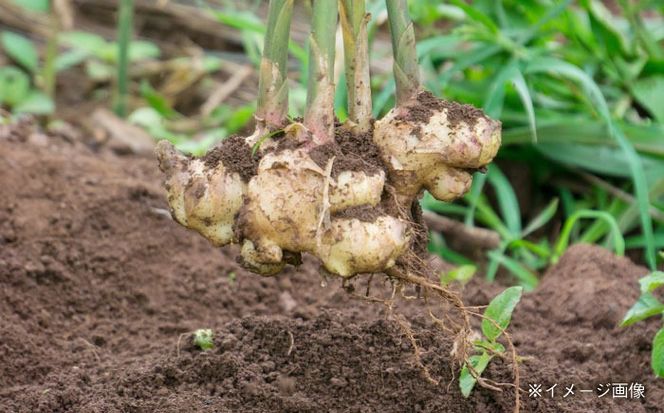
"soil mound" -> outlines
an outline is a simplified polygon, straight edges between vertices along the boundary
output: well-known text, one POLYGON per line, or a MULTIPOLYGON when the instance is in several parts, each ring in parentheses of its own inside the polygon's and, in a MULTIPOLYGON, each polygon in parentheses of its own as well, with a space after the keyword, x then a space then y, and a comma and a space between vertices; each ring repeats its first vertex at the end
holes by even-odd
MULTIPOLYGON (((467 401, 460 396, 450 366, 451 339, 429 326, 419 301, 403 307, 425 352, 423 359, 433 374, 444 380, 440 386, 429 385, 413 361, 412 347, 394 323, 386 319, 384 307, 351 299, 337 280, 322 288, 316 265, 309 261, 272 279, 245 273, 234 260, 234 249, 216 249, 170 220, 155 160, 93 151, 81 144, 27 132, 14 131, 0 137, 0 349, 0 412, 352 412, 493 412, 512 411, 513 397, 508 390, 501 394, 479 389, 467 401), (215 349, 203 353, 192 347, 184 334, 201 327, 215 330, 215 349)), ((636 280, 645 270, 596 247, 576 246, 544 278, 540 289, 525 297, 515 313, 512 331, 520 355, 534 357, 522 366, 523 412, 659 412, 664 402, 664 383, 653 379, 649 367, 650 342, 660 320, 622 329, 614 326, 639 292, 636 280), (528 383, 593 388, 609 382, 641 382, 647 387, 645 400, 617 400, 578 393, 573 397, 528 399, 528 383)), ((501 287, 474 281, 463 291, 470 304, 485 304, 501 287)), ((508 366, 496 361, 487 373, 494 380, 510 382, 508 366)))

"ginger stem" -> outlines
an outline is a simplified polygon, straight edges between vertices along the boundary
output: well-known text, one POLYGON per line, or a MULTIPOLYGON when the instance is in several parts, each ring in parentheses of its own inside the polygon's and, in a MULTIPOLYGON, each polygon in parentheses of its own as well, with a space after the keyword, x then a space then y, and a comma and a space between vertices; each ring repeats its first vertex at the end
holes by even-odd
POLYGON ((310 38, 309 68, 307 94, 307 107, 305 111, 304 122, 305 126, 312 132, 315 143, 322 143, 334 138, 334 95, 335 89, 334 80, 335 37, 336 31, 338 10, 337 5, 337 0, 315 0, 313 4, 313 11, 312 32, 310 38))
POLYGON ((359 132, 369 131, 372 112, 367 27, 370 16, 365 10, 365 0, 339 0, 340 7, 339 11, 344 43, 345 69, 348 97, 349 118, 356 126, 359 132))
POLYGON ((413 24, 408 13, 407 0, 386 0, 394 60, 393 69, 396 83, 397 99, 397 106, 401 105, 415 97, 420 88, 420 80, 415 37, 413 24))
POLYGON ((260 126, 270 129, 282 128, 287 116, 288 106, 287 67, 289 35, 294 0, 270 0, 268 14, 267 30, 265 34, 264 47, 259 72, 259 87, 258 104, 256 114, 260 126))

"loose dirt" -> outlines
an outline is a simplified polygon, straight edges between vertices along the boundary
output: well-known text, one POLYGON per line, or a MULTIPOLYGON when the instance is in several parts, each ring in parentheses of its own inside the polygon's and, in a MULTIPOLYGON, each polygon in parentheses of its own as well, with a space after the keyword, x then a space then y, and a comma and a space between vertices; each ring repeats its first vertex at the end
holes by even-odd
POLYGON ((211 168, 216 167, 220 162, 231 171, 239 174, 246 183, 257 173, 260 158, 256 155, 252 154, 252 148, 246 143, 245 138, 238 135, 234 135, 226 139, 210 150, 203 158, 204 163, 211 168))
MULTIPOLYGON (((170 220, 155 160, 93 151, 81 144, 30 132, 29 128, 0 134, 0 400, 0 412, 507 412, 513 409, 512 391, 497 393, 480 388, 467 400, 460 396, 451 369, 452 338, 431 327, 421 300, 409 301, 402 309, 424 350, 423 361, 442 383, 436 387, 426 381, 413 361, 413 349, 394 322, 386 319, 385 307, 351 298, 334 278, 323 287, 315 264, 306 258, 304 265, 269 279, 244 272, 235 261, 236 249, 215 249, 202 238, 170 220), (199 328, 213 328, 216 348, 203 353, 189 345, 187 333, 199 328)), ((523 412, 661 412, 664 404, 664 381, 655 381, 649 367, 650 342, 661 320, 654 320, 625 329, 614 327, 639 293, 636 280, 647 271, 598 247, 575 246, 546 274, 537 290, 525 296, 514 315, 512 335, 519 354, 529 358, 521 365, 523 412), (646 387, 645 399, 619 400, 579 392, 563 400, 564 387, 595 390, 599 384, 640 382, 646 387), (557 385, 554 397, 528 398, 527 388, 529 384, 557 385)), ((474 280, 462 291, 468 305, 485 304, 504 287, 474 280)), ((498 361, 489 367, 486 377, 510 383, 509 366, 498 361)), ((372 289, 390 290, 384 277, 375 275, 372 289)), ((364 292, 363 280, 359 280, 355 291, 364 292)))
POLYGON ((310 151, 310 156, 319 167, 325 168, 329 159, 335 157, 332 167, 332 177, 336 178, 341 172, 348 171, 362 171, 369 175, 373 175, 387 169, 383 163, 380 150, 374 143, 372 138, 373 134, 373 128, 364 134, 356 134, 341 124, 337 124, 335 130, 335 141, 318 146, 314 148, 310 151))
MULTIPOLYGON (((458 103, 458 102, 442 100, 436 97, 428 91, 420 91, 414 102, 402 108, 400 114, 396 116, 397 120, 405 121, 422 124, 426 124, 435 113, 445 110, 450 127, 453 128, 462 123, 466 123, 472 128, 479 118, 487 116, 481 110, 471 105, 458 103)), ((419 135, 420 130, 416 129, 414 134, 419 135)))

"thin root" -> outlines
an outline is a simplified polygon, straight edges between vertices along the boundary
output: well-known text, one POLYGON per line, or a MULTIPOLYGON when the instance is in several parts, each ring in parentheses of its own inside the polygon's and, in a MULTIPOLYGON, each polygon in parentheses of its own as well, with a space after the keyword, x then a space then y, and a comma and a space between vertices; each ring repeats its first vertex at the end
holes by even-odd
MULTIPOLYGON (((486 319, 481 312, 482 306, 465 306, 457 293, 431 281, 422 275, 429 266, 422 260, 419 264, 427 265, 419 267, 421 272, 414 273, 410 267, 406 269, 394 267, 385 272, 392 283, 392 290, 389 298, 381 298, 370 295, 370 288, 373 277, 373 273, 369 278, 365 294, 350 293, 351 296, 365 301, 383 304, 387 310, 388 316, 396 322, 403 334, 409 341, 412 346, 415 363, 420 368, 425 379, 432 384, 437 385, 442 381, 434 378, 429 369, 422 361, 422 350, 417 341, 415 334, 402 314, 396 314, 394 307, 397 295, 403 299, 408 300, 418 298, 404 294, 404 288, 409 285, 413 285, 419 288, 420 296, 425 303, 429 317, 440 330, 455 337, 454 346, 452 353, 457 361, 459 367, 465 364, 479 386, 493 391, 500 392, 506 387, 515 388, 515 400, 514 413, 520 413, 520 378, 518 366, 518 357, 510 335, 504 330, 503 335, 509 349, 509 354, 492 354, 511 362, 514 379, 514 383, 499 383, 480 376, 472 367, 470 357, 473 346, 470 337, 472 331, 471 327, 470 318, 475 317, 486 319), (443 318, 435 315, 432 306, 431 297, 438 297, 441 303, 448 303, 461 315, 460 320, 453 320, 447 311, 443 318)), ((452 377, 454 377, 454 366, 450 365, 453 371, 452 377)), ((497 325, 494 320, 490 321, 497 325)))
POLYGON ((289 329, 287 332, 289 336, 289 347, 287 352, 287 356, 290 356, 293 350, 294 346, 294 337, 291 331, 289 329))

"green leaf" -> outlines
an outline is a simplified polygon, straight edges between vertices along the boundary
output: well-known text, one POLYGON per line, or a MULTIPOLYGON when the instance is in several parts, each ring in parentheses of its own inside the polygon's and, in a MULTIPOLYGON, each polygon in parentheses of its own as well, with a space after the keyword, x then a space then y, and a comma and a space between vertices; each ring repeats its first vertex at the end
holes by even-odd
POLYGON ((664 123, 664 75, 657 75, 637 80, 633 85, 632 92, 636 100, 650 112, 659 123, 664 123))
POLYGON ((46 115, 54 113, 55 106, 53 100, 43 92, 34 90, 30 92, 24 99, 13 108, 13 113, 29 113, 37 115, 46 115))
POLYGON ((484 335, 489 341, 495 341, 509 325, 513 311, 520 300, 523 291, 523 287, 515 286, 506 289, 492 300, 484 312, 485 319, 482 320, 481 328, 484 335))
POLYGON ((621 326, 628 326, 645 319, 662 313, 664 310, 664 306, 655 296, 650 293, 645 293, 640 296, 638 300, 628 311, 621 323, 621 326))
POLYGON ((199 329, 194 332, 193 343, 202 350, 204 351, 212 349, 214 346, 214 335, 212 329, 199 329))
POLYGON ((536 143, 538 139, 537 136, 537 131, 536 122, 533 104, 529 89, 525 79, 520 70, 516 70, 512 80, 515 88, 520 98, 528 116, 529 124, 532 135, 532 142, 536 143))
POLYGON ((646 262, 651 269, 656 268, 653 233, 652 220, 649 214, 650 200, 649 202, 648 185, 644 165, 633 146, 625 136, 623 132, 613 121, 606 101, 599 87, 589 75, 573 64, 553 58, 544 57, 533 59, 528 65, 527 73, 550 72, 577 82, 582 85, 599 114, 606 124, 608 129, 608 133, 616 142, 625 155, 634 186, 641 220, 641 226, 644 236, 648 241, 645 256, 646 262))
POLYGON ((262 145, 265 141, 273 137, 278 134, 281 134, 285 131, 282 129, 278 129, 276 130, 275 130, 265 134, 259 138, 252 148, 252 156, 254 156, 258 150, 262 145))
POLYGON ((27 74, 14 67, 11 66, 0 68, 0 103, 5 103, 11 107, 15 106, 25 99, 29 92, 30 88, 30 80, 27 74))
POLYGON ((657 376, 664 379, 664 326, 658 332, 653 340, 652 349, 652 355, 651 364, 654 371, 657 376))
MULTIPOLYGON (((505 261, 505 254, 508 244, 507 242, 501 242, 501 245, 497 248, 488 252, 487 256, 489 260, 485 272, 485 277, 489 282, 493 282, 500 266, 501 262, 505 261)), ((525 272, 529 272, 526 269, 525 272)), ((519 265, 516 266, 519 267, 519 265)))
POLYGON ((155 44, 151 42, 138 40, 139 41, 132 41, 129 46, 129 58, 130 62, 132 62, 150 59, 154 59, 159 57, 161 53, 159 47, 155 44))
POLYGON ((140 87, 140 91, 141 95, 148 103, 152 108, 156 110, 159 114, 168 119, 171 119, 177 115, 177 113, 170 105, 166 98, 152 87, 147 80, 142 80, 140 87))
POLYGON ((440 278, 441 284, 448 284, 453 281, 458 282, 462 284, 466 284, 473 277, 477 270, 477 267, 474 265, 462 265, 451 270, 446 273, 441 273, 440 278))
MULTIPOLYGON (((536 144, 536 149, 548 158, 552 159, 565 165, 571 165, 579 167, 598 174, 617 177, 624 177, 628 178, 631 176, 630 165, 630 161, 625 155, 624 150, 608 146, 598 146, 577 144, 561 143, 536 144), (596 160, 595 162, 588 162, 588 158, 596 160)), ((645 179, 649 183, 664 175, 664 162, 653 157, 645 156, 641 156, 641 163, 645 169, 645 179)))
POLYGON ((656 271, 644 277, 639 280, 640 288, 642 293, 650 293, 664 284, 664 272, 660 271, 656 271))
POLYGON ((450 2, 456 6, 462 9, 467 16, 473 20, 481 24, 494 33, 498 32, 498 28, 497 26, 490 17, 483 13, 478 9, 468 4, 462 0, 451 0, 450 2))
MULTIPOLYGON (((477 212, 476 216, 479 221, 499 233, 501 239, 510 240, 519 234, 513 232, 503 223, 501 219, 493 210, 489 202, 484 195, 480 195, 475 205, 477 212)), ((470 196, 472 196, 472 189, 471 193, 465 198, 466 202, 471 203, 470 196)), ((468 219, 468 213, 465 218, 468 219)), ((467 221, 464 224, 469 225, 467 221)))
POLYGON ((608 9, 600 2, 596 0, 583 0, 584 7, 589 11, 595 37, 600 40, 605 47, 606 51, 609 56, 616 56, 620 55, 627 56, 631 54, 628 48, 629 43, 619 28, 616 20, 608 9))
MULTIPOLYGON (((156 110, 151 107, 143 107, 136 110, 128 116, 128 121, 145 129, 157 140, 167 140, 178 147, 187 141, 191 141, 190 137, 182 134, 175 134, 169 131, 164 124, 164 119, 156 110)), ((188 151, 191 148, 187 147, 188 151)))
POLYGON ((514 191, 509 181, 495 164, 490 164, 487 176, 489 182, 495 189, 501 214, 507 227, 513 236, 518 236, 521 232, 521 221, 519 204, 514 191))
POLYGON ((477 208, 477 206, 480 201, 483 189, 487 179, 487 174, 477 172, 473 175, 473 179, 470 191, 464 199, 469 203, 466 213, 465 211, 464 224, 467 226, 474 226, 475 213, 477 208))
MULTIPOLYGON (((466 364, 464 364, 459 377, 459 384, 462 395, 467 398, 472 391, 477 381, 472 375, 466 364)), ((478 375, 481 375, 488 365, 491 359, 491 356, 485 352, 480 355, 474 355, 470 357, 470 361, 473 368, 478 375)))
POLYGON ((64 52, 58 55, 55 60, 55 67, 57 72, 63 71, 82 63, 91 55, 88 51, 81 49, 75 49, 64 52))
MULTIPOLYGON (((606 140, 607 134, 606 125, 596 120, 578 116, 565 116, 557 115, 548 119, 542 114, 538 114, 538 142, 542 144, 581 144, 613 148, 618 146, 616 141, 606 140)), ((641 124, 637 125, 624 123, 620 123, 619 125, 635 148, 642 153, 664 157, 664 142, 661 138, 664 134, 664 125, 655 123, 649 125, 641 124)), ((531 141, 530 127, 514 127, 508 129, 504 129, 502 139, 504 145, 517 144, 525 144, 531 141)))
MULTIPOLYGON (((535 274, 534 274, 518 261, 495 250, 488 253, 489 259, 496 263, 493 265, 503 265, 511 274, 515 276, 526 290, 529 291, 533 290, 538 284, 539 280, 535 274)), ((487 275, 489 274, 489 270, 487 270, 487 275)))
POLYGON ((108 43, 103 37, 92 33, 80 31, 68 31, 70 32, 61 33, 58 38, 59 42, 63 45, 70 47, 84 50, 93 55, 98 55, 99 51, 107 47, 108 43))
POLYGON ((623 256, 625 249, 625 242, 619 227, 614 217, 606 211, 597 211, 584 209, 574 212, 565 222, 560 234, 559 239, 554 248, 554 254, 551 261, 555 264, 559 258, 565 251, 569 244, 573 227, 579 219, 600 219, 606 222, 611 228, 611 232, 613 236, 613 244, 616 255, 623 256))
MULTIPOLYGON (((626 249, 637 249, 644 248, 646 244, 645 238, 641 235, 636 235, 625 239, 626 249)), ((658 249, 664 248, 664 233, 656 233, 654 239, 655 237, 655 247, 658 249)))
MULTIPOLYGON (((221 23, 248 33, 264 34, 266 30, 266 26, 257 18, 255 14, 248 12, 244 12, 230 11, 230 12, 214 10, 210 9, 210 10, 221 23)), ((292 40, 291 39, 288 43, 289 52, 301 62, 308 61, 307 53, 302 47, 292 40)))
POLYGON ((490 350, 496 353, 503 353, 505 352, 505 348, 501 343, 493 341, 482 340, 478 340, 472 343, 477 348, 483 349, 490 350))
POLYGON ((13 0, 13 4, 14 3, 26 9, 31 11, 45 13, 50 10, 50 0, 13 0))
POLYGON ((502 51, 502 47, 498 45, 482 45, 465 52, 460 52, 457 56, 453 65, 448 69, 442 72, 439 78, 440 85, 445 87, 454 74, 487 59, 501 52, 502 51))
POLYGON ((555 214, 557 210, 559 201, 558 198, 554 198, 526 227, 520 236, 525 237, 536 231, 548 223, 552 219, 555 214))
POLYGON ((445 261, 455 265, 474 265, 473 261, 458 253, 448 248, 445 244, 442 236, 437 233, 433 232, 430 233, 429 242, 427 246, 429 252, 436 254, 445 260, 445 261))
POLYGON ((110 65, 102 62, 98 60, 87 60, 85 66, 86 74, 92 79, 96 81, 102 81, 110 79, 115 75, 114 68, 110 65))
POLYGON ((245 126, 246 126, 248 122, 252 120, 255 109, 253 105, 248 105, 237 108, 226 121, 224 125, 230 134, 235 133, 245 126))
POLYGON ((514 74, 517 69, 517 64, 516 60, 511 60, 510 62, 502 67, 498 73, 493 76, 493 80, 487 91, 483 106, 486 114, 494 118, 500 118, 503 108, 505 97, 505 84, 508 80, 513 78, 514 74))
POLYGON ((37 71, 39 62, 38 54, 33 42, 26 37, 13 32, 5 31, 0 34, 0 40, 6 53, 9 57, 28 70, 33 73, 37 71))
POLYGON ((541 244, 537 244, 527 240, 521 239, 517 239, 512 241, 507 244, 508 249, 512 250, 520 248, 530 251, 534 253, 540 257, 546 259, 547 264, 552 252, 545 239, 541 244))
POLYGON ((202 156, 213 146, 228 137, 227 131, 223 128, 216 128, 205 132, 195 139, 187 138, 176 144, 176 147, 180 152, 192 154, 194 156, 202 156))

